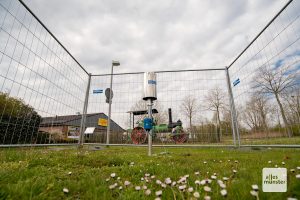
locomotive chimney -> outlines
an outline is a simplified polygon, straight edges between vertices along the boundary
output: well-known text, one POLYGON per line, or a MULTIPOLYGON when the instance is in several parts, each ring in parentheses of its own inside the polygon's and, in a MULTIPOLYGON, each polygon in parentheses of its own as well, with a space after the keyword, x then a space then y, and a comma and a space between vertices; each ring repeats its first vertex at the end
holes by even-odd
POLYGON ((171 108, 168 108, 169 121, 169 125, 173 124, 172 123, 172 112, 171 108))

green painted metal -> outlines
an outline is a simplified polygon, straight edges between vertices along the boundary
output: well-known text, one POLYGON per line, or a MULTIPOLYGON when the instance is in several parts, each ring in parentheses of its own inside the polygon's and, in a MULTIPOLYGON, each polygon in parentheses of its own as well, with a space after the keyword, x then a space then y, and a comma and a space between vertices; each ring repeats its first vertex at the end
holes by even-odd
POLYGON ((166 132, 172 131, 168 128, 168 125, 166 124, 160 124, 158 125, 153 126, 153 131, 157 133, 166 132))

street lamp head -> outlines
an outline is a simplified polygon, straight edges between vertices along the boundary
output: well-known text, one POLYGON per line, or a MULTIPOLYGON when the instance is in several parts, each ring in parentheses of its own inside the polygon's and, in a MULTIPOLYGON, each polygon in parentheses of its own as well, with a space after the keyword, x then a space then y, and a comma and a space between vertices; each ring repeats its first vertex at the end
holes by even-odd
POLYGON ((120 62, 118 61, 112 61, 112 66, 120 66, 120 62))

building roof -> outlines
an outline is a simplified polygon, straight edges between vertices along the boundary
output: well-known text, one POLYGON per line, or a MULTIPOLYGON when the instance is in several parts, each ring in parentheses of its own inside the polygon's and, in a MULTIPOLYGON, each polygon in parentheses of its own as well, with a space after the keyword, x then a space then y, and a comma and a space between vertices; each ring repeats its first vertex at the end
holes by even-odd
MULTIPOLYGON (((144 115, 148 113, 148 110, 141 110, 137 111, 129 111, 126 113, 132 113, 134 115, 144 115)), ((154 114, 158 113, 157 109, 152 109, 152 113, 154 114)))
MULTIPOLYGON (((47 117, 42 118, 40 125, 41 127, 54 126, 61 126, 65 125, 70 126, 80 126, 81 122, 82 115, 67 115, 63 116, 47 117)), ((100 129, 107 128, 98 125, 98 119, 101 118, 108 119, 107 115, 106 115, 103 113, 92 113, 86 115, 86 127, 95 127, 100 129)), ((125 130, 115 122, 111 119, 111 129, 114 131, 120 131, 124 132, 125 130)))
POLYGON ((68 121, 72 121, 77 119, 81 119, 81 115, 67 115, 63 116, 47 117, 43 117, 41 121, 40 125, 61 125, 67 123, 68 121))

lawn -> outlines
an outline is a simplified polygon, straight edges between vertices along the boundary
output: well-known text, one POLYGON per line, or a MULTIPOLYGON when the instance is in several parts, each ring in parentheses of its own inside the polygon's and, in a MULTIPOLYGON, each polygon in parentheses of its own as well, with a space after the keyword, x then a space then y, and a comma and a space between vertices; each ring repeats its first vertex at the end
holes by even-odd
POLYGON ((32 148, 0 149, 0 199, 156 199, 155 191, 162 191, 161 199, 195 199, 194 192, 198 191, 202 200, 205 196, 209 196, 213 199, 257 199, 250 194, 253 184, 257 184, 259 188, 259 199, 286 199, 291 196, 300 199, 300 179, 295 178, 300 172, 297 168, 300 164, 300 149, 258 149, 202 148, 155 148, 153 157, 147 157, 147 148, 137 147, 114 147, 95 149, 91 147, 86 147, 79 151, 74 148, 60 148, 32 148), (288 168, 288 191, 284 193, 262 193, 262 168, 274 166, 288 168), (163 183, 168 176, 172 181, 177 181, 185 175, 189 175, 185 184, 178 183, 174 186, 161 184, 157 184, 159 179, 163 183), (217 182, 218 179, 222 180, 224 176, 230 179, 224 182, 228 194, 225 198, 220 194, 221 188, 217 182), (195 184, 196 179, 200 181, 207 178, 211 179, 211 183, 206 185, 211 188, 211 192, 204 192, 204 185, 195 184), (149 196, 145 195, 144 185, 152 192, 149 196), (179 185, 186 185, 186 189, 180 192, 179 185), (124 186, 124 181, 129 181, 130 185, 124 186), (189 186, 193 188, 193 192, 188 191, 189 186), (135 186, 140 186, 141 190, 136 190, 135 186), (116 182, 117 186, 113 189, 108 188, 113 187, 116 182), (295 168, 295 173, 289 170, 295 168), (212 179, 215 173, 216 180, 212 179), (63 192, 64 187, 68 192, 63 192), (115 173, 115 177, 110 176, 115 173))
POLYGON ((293 145, 300 144, 300 138, 299 136, 295 136, 291 138, 284 137, 276 138, 266 138, 248 139, 241 139, 241 144, 244 145, 250 145, 248 144, 257 145, 272 145, 277 144, 288 145, 292 144, 293 145))
MULTIPOLYGON (((259 138, 248 138, 244 135, 243 135, 240 141, 241 143, 241 145, 279 145, 277 144, 284 145, 299 145, 300 143, 300 136, 295 136, 291 138, 285 137, 264 138, 263 137, 259 138)), ((181 144, 182 145, 198 144, 203 145, 234 145, 232 138, 228 136, 222 138, 221 142, 217 143, 208 142, 208 141, 205 142, 200 140, 200 141, 193 142, 191 139, 189 142, 181 144)), ((162 145, 163 144, 174 144, 174 142, 164 143, 163 143, 159 141, 155 141, 154 144, 162 145)), ((238 141, 235 142, 238 143, 238 141)))

